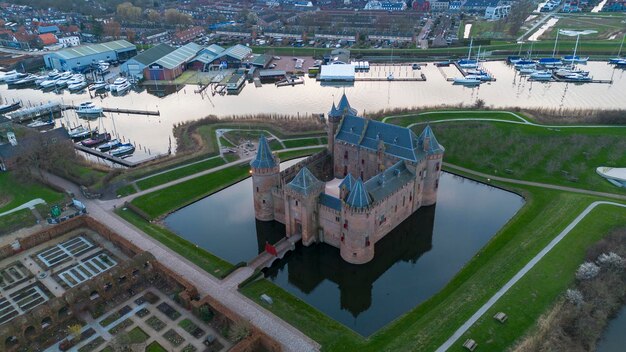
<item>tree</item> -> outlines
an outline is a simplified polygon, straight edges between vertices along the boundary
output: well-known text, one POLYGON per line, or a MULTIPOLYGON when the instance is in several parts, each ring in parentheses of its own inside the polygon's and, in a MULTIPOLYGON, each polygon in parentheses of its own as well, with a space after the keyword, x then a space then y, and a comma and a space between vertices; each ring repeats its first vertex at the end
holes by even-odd
POLYGON ((109 21, 104 29, 104 32, 105 36, 111 37, 115 39, 119 38, 121 34, 121 25, 116 21, 109 21))
POLYGON ((187 25, 191 23, 193 19, 189 15, 182 13, 175 9, 167 9, 165 12, 165 19, 168 24, 173 25, 187 25))
POLYGON ((73 341, 77 341, 80 339, 81 335, 82 326, 79 324, 76 324, 68 326, 68 331, 73 341))
POLYGON ((146 16, 149 22, 153 23, 151 24, 156 24, 161 22, 161 14, 157 11, 151 9, 146 12, 146 16))
POLYGON ((97 38, 103 37, 102 36, 104 29, 102 23, 99 21, 93 21, 92 24, 92 34, 97 38))
POLYGON ((116 9, 116 13, 119 19, 125 21, 136 21, 141 17, 142 11, 141 7, 135 6, 129 2, 125 2, 118 5, 116 9))

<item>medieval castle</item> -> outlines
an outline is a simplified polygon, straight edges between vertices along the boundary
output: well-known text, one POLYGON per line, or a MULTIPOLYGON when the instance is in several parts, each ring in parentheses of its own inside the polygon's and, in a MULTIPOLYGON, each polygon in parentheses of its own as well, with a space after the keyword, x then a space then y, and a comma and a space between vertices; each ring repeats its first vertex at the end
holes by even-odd
POLYGON ((258 220, 265 221, 275 220, 285 224, 287 237, 301 235, 303 245, 307 246, 316 242, 324 242, 340 249, 341 257, 351 264, 365 264, 374 258, 374 244, 421 207, 435 204, 444 149, 437 141, 430 127, 426 126, 420 135, 416 136, 410 129, 357 116, 357 111, 351 107, 344 93, 337 107, 334 103, 328 115, 328 148, 303 160, 281 172, 278 157, 272 153, 265 137, 260 138, 256 157, 250 162, 253 184, 255 215, 258 220))

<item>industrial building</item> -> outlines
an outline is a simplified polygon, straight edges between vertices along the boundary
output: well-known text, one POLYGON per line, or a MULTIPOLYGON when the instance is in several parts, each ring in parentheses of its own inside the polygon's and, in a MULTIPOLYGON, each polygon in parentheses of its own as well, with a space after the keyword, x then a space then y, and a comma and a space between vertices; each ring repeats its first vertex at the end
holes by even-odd
POLYGON ((72 70, 76 71, 81 70, 100 60, 109 61, 117 60, 120 61, 125 61, 137 54, 136 46, 125 40, 114 41, 98 44, 87 45, 69 48, 49 53, 44 55, 44 61, 47 68, 62 70, 72 70))
POLYGON ((130 77, 134 77, 138 79, 144 79, 144 69, 151 64, 157 61, 177 49, 166 44, 159 44, 138 54, 121 65, 120 70, 130 77))
POLYGON ((322 65, 320 74, 319 79, 322 81, 355 81, 355 66, 348 64, 332 64, 330 65, 322 65))
POLYGON ((149 64, 148 67, 144 68, 144 77, 151 80, 173 80, 182 74, 186 69, 188 64, 203 48, 202 46, 192 42, 185 45, 169 53, 153 63, 149 64))

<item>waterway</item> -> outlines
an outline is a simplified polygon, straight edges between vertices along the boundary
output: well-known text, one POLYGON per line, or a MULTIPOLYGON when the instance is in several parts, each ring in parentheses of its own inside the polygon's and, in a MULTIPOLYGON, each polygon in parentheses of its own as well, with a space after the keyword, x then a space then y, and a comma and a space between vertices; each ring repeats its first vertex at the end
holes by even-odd
MULTIPOLYGON (((444 68, 445 77, 439 69, 430 64, 423 67, 422 71, 427 78, 427 82, 405 82, 397 81, 357 82, 349 86, 325 86, 305 76, 305 84, 291 87, 278 87, 270 83, 258 88, 248 83, 239 95, 212 96, 208 94, 194 94, 195 86, 184 86, 170 95, 161 98, 144 91, 138 92, 132 91, 124 96, 90 97, 89 93, 70 94, 66 89, 58 93, 29 89, 9 90, 6 85, 0 85, 0 98, 7 101, 22 100, 25 105, 37 105, 44 102, 55 101, 74 105, 90 100, 103 107, 149 110, 160 110, 161 116, 132 115, 105 113, 105 117, 90 123, 92 127, 98 125, 122 139, 140 145, 145 154, 158 154, 167 152, 171 138, 173 151, 176 147, 171 128, 178 123, 197 119, 209 115, 223 116, 263 113, 307 116, 311 114, 327 112, 334 101, 345 91, 352 105, 361 113, 387 109, 464 104, 471 105, 481 98, 487 106, 496 107, 595 109, 599 107, 610 109, 626 109, 626 100, 623 95, 626 90, 626 70, 615 70, 604 62, 591 62, 585 67, 595 79, 613 79, 613 84, 581 84, 529 82, 517 75, 513 69, 502 62, 487 62, 483 65, 498 80, 475 88, 454 86, 445 78, 459 76, 459 72, 452 68, 444 68)), ((68 111, 64 120, 71 125, 87 122, 78 119, 73 111, 68 111)))
POLYGON ((626 306, 624 306, 618 314, 617 317, 610 321, 609 325, 598 345, 597 352, 611 352, 624 351, 624 346, 626 346, 626 334, 623 333, 626 331, 626 306))
MULTIPOLYGON (((341 259, 338 249, 325 244, 318 244, 308 247, 299 246, 282 260, 274 264, 266 273, 268 279, 334 319, 366 337, 439 292, 453 277, 523 205, 523 199, 517 195, 455 175, 444 173, 441 178, 437 206, 422 208, 375 245, 376 256, 372 261, 363 265, 351 265, 341 259)), ((284 226, 276 222, 258 222, 254 217, 251 180, 248 179, 173 213, 164 220, 167 226, 182 237, 233 263, 248 261, 262 251, 266 242, 274 243, 284 236, 284 226)))

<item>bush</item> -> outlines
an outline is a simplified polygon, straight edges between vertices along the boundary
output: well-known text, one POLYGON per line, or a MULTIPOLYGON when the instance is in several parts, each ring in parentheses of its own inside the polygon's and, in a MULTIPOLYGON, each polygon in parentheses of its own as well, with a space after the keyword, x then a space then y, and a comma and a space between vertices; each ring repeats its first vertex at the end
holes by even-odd
POLYGON ((601 266, 616 270, 623 270, 625 266, 625 262, 623 258, 617 254, 613 252, 609 252, 608 254, 606 253, 601 254, 598 258, 597 263, 601 266))
POLYGON ((577 289, 568 289, 566 292, 565 297, 569 302, 577 306, 581 305, 584 301, 584 298, 581 292, 577 289))
POLYGON ((595 263, 590 262, 586 262, 582 264, 581 264, 576 273, 576 278, 579 280, 589 280, 594 278, 598 275, 600 271, 600 267, 595 264, 595 263))

